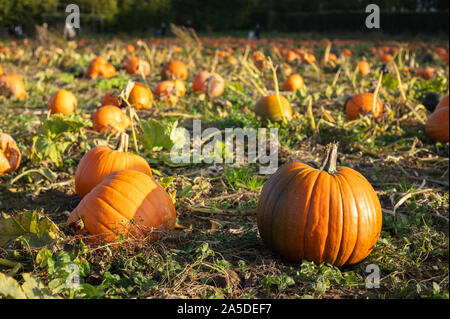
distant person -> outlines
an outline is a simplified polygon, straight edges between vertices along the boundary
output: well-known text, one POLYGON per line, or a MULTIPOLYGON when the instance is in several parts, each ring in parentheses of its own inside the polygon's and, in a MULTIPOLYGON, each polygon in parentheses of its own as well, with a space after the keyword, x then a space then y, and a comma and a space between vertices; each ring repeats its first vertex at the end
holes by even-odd
POLYGON ((64 29, 64 37, 67 39, 72 39, 76 36, 76 32, 72 25, 71 24, 66 22, 64 29))
POLYGON ((258 39, 259 41, 260 37, 261 28, 259 24, 257 24, 255 28, 255 35, 256 39, 258 39))
POLYGON ((255 33, 253 30, 250 30, 248 36, 248 40, 251 41, 254 39, 255 33))
POLYGON ((167 30, 166 25, 167 24, 163 23, 161 25, 160 33, 161 31, 161 36, 162 36, 164 37, 166 33, 167 30))
POLYGON ((19 25, 14 28, 15 34, 18 38, 22 38, 23 36, 23 31, 21 26, 19 25))

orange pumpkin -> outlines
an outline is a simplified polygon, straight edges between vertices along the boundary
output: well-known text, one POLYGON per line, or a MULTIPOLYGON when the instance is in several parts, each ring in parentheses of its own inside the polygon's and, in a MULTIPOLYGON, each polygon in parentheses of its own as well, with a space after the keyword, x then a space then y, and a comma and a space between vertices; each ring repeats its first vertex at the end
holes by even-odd
POLYGON ((380 56, 380 62, 389 63, 393 61, 393 58, 391 54, 384 54, 380 56))
POLYGON ((50 99, 47 105, 48 110, 50 110, 51 114, 62 113, 60 114, 70 115, 74 112, 77 105, 77 100, 75 96, 69 91, 62 89, 54 93, 50 99))
POLYGON ((367 179, 358 172, 348 167, 336 167, 337 145, 328 145, 322 164, 319 169, 314 168, 307 164, 299 162, 292 162, 281 167, 271 176, 262 189, 257 208, 257 219, 260 236, 267 247, 287 259, 294 262, 300 262, 304 259, 320 264, 324 262, 339 266, 346 266, 356 264, 368 256, 373 249, 381 232, 382 220, 381 206, 376 193, 367 179))
POLYGON ((102 99, 101 104, 102 106, 109 105, 113 105, 119 107, 120 107, 120 102, 118 98, 116 97, 114 97, 111 95, 115 93, 115 91, 110 91, 105 94, 105 95, 102 99))
POLYGON ((153 93, 163 101, 168 104, 175 104, 178 100, 178 93, 177 88, 174 82, 175 81, 164 81, 160 83, 159 83, 155 89, 153 93))
POLYGON ((373 100, 374 96, 373 93, 361 93, 354 96, 347 100, 345 104, 346 112, 346 116, 348 120, 353 120, 358 118, 360 114, 364 115, 373 112, 374 118, 379 118, 383 111, 383 103, 379 97, 376 98, 376 109, 372 111, 373 107, 373 100))
POLYGON ((177 91, 178 96, 182 97, 185 96, 186 90, 186 88, 184 82, 178 79, 174 81, 175 86, 177 91))
POLYGON ((111 173, 99 184, 86 195, 72 212, 67 221, 68 228, 73 230, 78 235, 89 235, 88 242, 92 244, 108 243, 117 241, 121 236, 125 238, 142 239, 148 236, 150 240, 155 240, 158 236, 157 231, 164 229, 174 229, 176 221, 176 213, 171 196, 150 176, 137 170, 120 170, 111 173))
POLYGON ((21 154, 19 149, 14 139, 9 135, 4 133, 0 133, 0 174, 5 174, 15 170, 19 167, 21 160, 21 154))
POLYGON ((369 63, 365 60, 361 60, 358 64, 358 69, 359 73, 360 73, 364 76, 365 76, 370 73, 370 67, 369 63))
POLYGON ((24 99, 26 96, 26 92, 25 85, 21 78, 16 74, 9 74, 7 75, 0 75, 0 95, 3 95, 7 97, 13 97, 17 99, 24 99))
POLYGON ((138 83, 135 83, 128 97, 128 101, 131 105, 132 106, 137 109, 143 109, 148 108, 152 105, 153 97, 152 92, 146 87, 141 83, 136 82, 138 83))
POLYGON ((125 65, 127 73, 132 74, 139 74, 143 73, 147 77, 150 73, 150 65, 147 61, 137 58, 139 57, 133 56, 129 56, 125 61, 125 65))
POLYGON ((284 81, 282 85, 282 89, 285 91, 296 91, 302 89, 304 82, 303 78, 298 74, 293 74, 284 81))
POLYGON ((85 73, 87 77, 94 79, 98 78, 100 76, 106 78, 113 77, 116 73, 115 67, 108 63, 108 62, 104 57, 98 56, 91 62, 87 69, 85 73))
POLYGON ((126 151, 127 139, 122 135, 121 145, 118 150, 114 150, 106 146, 99 146, 92 149, 83 156, 77 167, 75 175, 75 189, 78 196, 81 199, 87 194, 96 186, 101 183, 106 176, 115 171, 126 169, 136 170, 146 174, 152 177, 152 173, 149 165, 143 157, 126 151))
POLYGON ((186 66, 183 62, 176 60, 172 60, 164 65, 161 72, 161 78, 164 80, 168 80, 179 79, 186 80, 186 79, 188 75, 188 71, 186 66))
POLYGON ((125 131, 129 127, 131 122, 128 116, 123 113, 121 109, 113 105, 107 105, 100 108, 92 114, 93 129, 99 132, 106 134, 125 131))
POLYGON ((418 76, 422 77, 427 80, 431 79, 435 71, 436 70, 432 67, 427 67, 425 68, 420 69, 416 72, 416 76, 418 76))
POLYGON ((446 107, 442 107, 434 111, 428 118, 425 127, 426 132, 429 137, 434 141, 441 142, 445 142, 443 143, 449 142, 449 109, 448 104, 446 107))
POLYGON ((193 91, 197 93, 204 93, 211 97, 218 97, 223 93, 225 84, 223 78, 219 74, 212 72, 206 71, 202 71, 196 75, 193 80, 193 91))
POLYGON ((129 53, 134 53, 135 51, 135 47, 133 45, 129 44, 127 44, 125 48, 128 54, 129 53))
POLYGON ((285 120, 289 121, 292 117, 292 110, 289 101, 283 96, 279 94, 279 102, 276 94, 266 96, 259 99, 254 108, 256 115, 260 116, 263 122, 269 120, 273 122, 277 122, 281 121, 284 114, 285 120))
POLYGON ((449 107, 449 94, 448 94, 442 98, 437 105, 435 109, 436 110, 441 109, 439 108, 449 107))
POLYGON ((0 64, 0 75, 3 75, 4 74, 4 70, 2 66, 0 64))

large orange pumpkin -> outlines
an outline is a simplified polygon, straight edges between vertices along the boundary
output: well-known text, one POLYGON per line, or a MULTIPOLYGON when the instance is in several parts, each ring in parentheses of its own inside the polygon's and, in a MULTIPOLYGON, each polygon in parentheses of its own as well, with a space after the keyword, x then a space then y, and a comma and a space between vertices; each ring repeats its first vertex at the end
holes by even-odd
POLYGON ((152 173, 150 167, 146 160, 141 156, 127 152, 124 139, 122 134, 122 140, 118 150, 114 150, 106 146, 99 146, 92 149, 83 156, 77 167, 75 175, 75 190, 80 199, 81 199, 93 189, 97 185, 101 183, 106 176, 115 171, 126 169, 138 170, 152 177, 152 173))
POLYGON ((442 98, 437 105, 435 109, 435 110, 439 110, 441 108, 449 107, 449 94, 448 94, 442 98))
POLYGON ((171 80, 179 78, 180 79, 186 80, 186 79, 188 75, 188 71, 186 66, 183 62, 176 60, 172 60, 164 65, 161 71, 161 78, 164 80, 171 80))
POLYGON ((95 244, 113 242, 117 241, 120 237, 140 239, 149 236, 150 240, 154 240, 159 236, 155 230, 174 229, 176 221, 176 212, 171 197, 151 176, 135 170, 118 170, 109 175, 89 193, 83 198, 79 204, 72 212, 67 221, 67 226, 79 235, 89 235, 88 242, 95 244))
POLYGON ((0 133, 0 174, 5 174, 15 170, 19 167, 21 160, 21 154, 19 149, 14 139, 9 135, 4 133, 0 133))
POLYGON ((142 84, 137 82, 138 83, 135 83, 128 97, 128 101, 131 105, 132 106, 137 109, 142 109, 149 108, 151 105, 153 100, 153 96, 151 90, 146 87, 142 84))
POLYGON ((127 115, 123 113, 121 109, 115 106, 111 105, 107 105, 100 108, 92 114, 93 129, 97 131, 105 134, 117 132, 122 132, 126 130, 130 125, 131 121, 127 115))
POLYGON ((75 96, 69 91, 62 89, 54 93, 50 99, 48 103, 47 107, 51 112, 51 114, 60 113, 67 115, 71 115, 74 112, 77 105, 77 100, 75 96))
POLYGON ((449 142, 449 106, 445 107, 441 107, 433 112, 428 118, 426 123, 425 128, 427 134, 433 141, 444 142, 449 142))
POLYGON ((9 74, 7 75, 0 75, 0 95, 3 95, 7 97, 13 97, 17 99, 24 99, 26 96, 26 92, 25 85, 21 78, 16 74, 9 74))
POLYGON ((259 99, 254 108, 256 115, 260 116, 263 121, 269 120, 275 122, 282 121, 283 115, 284 115, 285 120, 290 120, 292 117, 292 110, 289 102, 283 95, 279 95, 280 102, 279 102, 276 94, 266 96, 259 99), (279 105, 281 101, 281 106, 279 105))
POLYGON ((374 118, 379 118, 383 111, 383 103, 379 97, 376 98, 376 110, 372 111, 373 107, 373 100, 374 96, 373 93, 363 93, 352 96, 345 104, 346 112, 346 116, 348 120, 353 120, 358 118, 360 114, 364 115, 370 113, 368 112, 373 112, 374 118))
POLYGON ((339 266, 348 266, 359 262, 368 256, 373 249, 381 232, 382 220, 382 213, 379 200, 371 184, 359 172, 347 167, 336 167, 337 145, 327 145, 326 154, 319 169, 314 168, 305 163, 293 162, 280 167, 269 179, 264 185, 258 202, 257 213, 258 227, 261 238, 268 248, 291 261, 298 262, 304 259, 318 264, 324 262, 339 266))

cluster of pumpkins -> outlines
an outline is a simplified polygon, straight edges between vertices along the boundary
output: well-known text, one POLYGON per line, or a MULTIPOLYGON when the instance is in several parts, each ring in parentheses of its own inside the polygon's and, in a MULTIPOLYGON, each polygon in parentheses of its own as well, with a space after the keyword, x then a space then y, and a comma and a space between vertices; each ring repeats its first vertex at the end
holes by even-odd
MULTIPOLYGON (((373 249, 381 232, 382 215, 380 202, 371 184, 358 172, 350 168, 337 166, 338 146, 330 143, 326 148, 320 167, 308 163, 294 162, 282 166, 265 183, 258 201, 257 212, 258 229, 265 246, 290 260, 297 262, 306 259, 318 263, 325 262, 338 266, 346 266, 358 263, 368 256, 373 249)), ((115 92, 109 92, 102 98, 102 106, 92 114, 94 129, 102 132, 121 131, 121 141, 117 150, 104 146, 95 147, 83 156, 77 167, 75 175, 75 189, 80 201, 67 220, 67 225, 75 234, 85 236, 93 244, 112 243, 121 238, 142 238, 157 239, 159 231, 175 228, 177 215, 174 205, 174 197, 163 189, 153 177, 150 166, 143 157, 127 152, 128 136, 124 132, 130 124, 130 119, 120 109, 124 103, 115 92)), ((188 71, 184 63, 174 60, 166 64, 161 71, 162 82, 156 87, 153 93, 141 83, 135 83, 126 101, 136 109, 151 107, 153 94, 170 103, 186 93, 183 81, 187 79, 188 71)), ((264 119, 278 121, 292 118, 292 111, 289 101, 278 93, 260 98, 255 105, 255 112, 264 119)), ((363 93, 351 97, 345 104, 347 118, 351 120, 370 111, 376 119, 382 115, 383 102, 371 93, 363 93)), ((435 140, 448 140, 448 94, 438 105, 426 124, 426 131, 435 140), (437 130, 435 124, 440 121, 446 121, 446 137, 442 134, 440 125, 437 130)), ((0 134, 0 173, 7 173, 18 168, 20 161, 20 152, 14 140, 8 134, 0 134)), ((212 97, 221 96, 225 83, 219 74, 203 70, 193 78, 193 92, 202 92, 212 97)), ((78 102, 71 92, 60 90, 49 99, 48 108, 51 113, 73 114, 78 102)), ((116 70, 102 58, 96 58, 88 67, 86 75, 92 77, 110 77, 116 70)), ((133 57, 127 57, 127 72, 148 74, 150 66, 146 61, 133 57)), ((301 89, 304 80, 297 74, 292 74, 282 83, 283 90, 290 91, 301 89)), ((265 59, 261 53, 254 53, 253 57, 256 67, 265 67, 265 59)), ((371 71, 367 61, 361 60, 358 66, 364 76, 371 71)), ((313 59, 313 55, 303 54, 306 63, 313 59)), ((284 55, 289 60, 289 52, 284 55)))

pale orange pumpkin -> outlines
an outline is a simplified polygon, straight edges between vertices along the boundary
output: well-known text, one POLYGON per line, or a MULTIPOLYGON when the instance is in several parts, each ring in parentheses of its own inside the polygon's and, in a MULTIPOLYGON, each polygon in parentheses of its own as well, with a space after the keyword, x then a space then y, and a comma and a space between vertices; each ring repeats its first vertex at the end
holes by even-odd
POLYGON ((336 167, 337 151, 337 145, 329 145, 319 170, 307 164, 299 162, 293 162, 282 166, 269 179, 263 187, 257 206, 257 218, 259 233, 264 243, 269 249, 294 262, 300 262, 304 259, 319 264, 323 262, 338 266, 348 266, 358 263, 368 256, 373 249, 381 232, 382 220, 381 206, 376 193, 367 179, 358 172, 349 167, 336 167))
POLYGON ((303 88, 304 82, 303 78, 298 74, 294 74, 290 76, 283 82, 282 87, 283 91, 295 91, 299 90, 303 88))
POLYGON ((19 149, 14 139, 9 135, 5 133, 0 133, 0 174, 5 174, 15 170, 19 167, 21 160, 21 154, 19 149))
POLYGON ((67 221, 68 228, 78 235, 87 235, 87 241, 92 244, 116 242, 120 237, 138 239, 148 238, 152 241, 158 238, 158 232, 167 229, 174 229, 176 222, 176 213, 171 196, 150 176, 137 170, 120 170, 111 173, 99 184, 88 193, 71 213, 67 221))
POLYGON ((128 101, 131 105, 132 106, 137 109, 142 109, 149 108, 152 104, 153 99, 153 95, 151 91, 141 83, 136 82, 138 83, 135 83, 128 97, 128 101))
POLYGON ((186 79, 188 75, 188 71, 186 66, 183 62, 176 60, 172 60, 164 65, 161 71, 161 76, 162 80, 170 80, 179 79, 186 80, 186 79))
POLYGON ((93 129, 97 131, 105 134, 125 131, 129 127, 131 122, 128 116, 123 113, 121 109, 113 105, 107 105, 101 107, 92 114, 93 129))
POLYGON ((369 63, 365 60, 361 60, 358 64, 358 72, 365 76, 370 73, 370 67, 369 63))
POLYGON ((59 113, 67 115, 72 115, 75 110, 77 106, 77 100, 75 96, 69 91, 62 89, 54 93, 50 99, 47 105, 48 110, 50 110, 51 114, 55 114, 59 113))
POLYGON ((216 97, 220 96, 223 92, 225 87, 225 83, 222 77, 218 73, 206 71, 202 71, 196 75, 193 80, 193 91, 197 93, 204 93, 211 97, 216 97))
POLYGON ((12 97, 18 99, 24 99, 26 96, 26 90, 25 85, 21 78, 16 74, 8 74, 6 75, 0 75, 0 95, 3 95, 7 97, 12 97))

